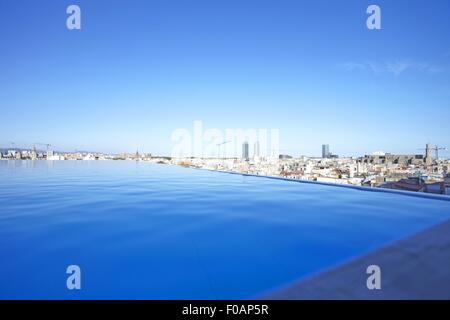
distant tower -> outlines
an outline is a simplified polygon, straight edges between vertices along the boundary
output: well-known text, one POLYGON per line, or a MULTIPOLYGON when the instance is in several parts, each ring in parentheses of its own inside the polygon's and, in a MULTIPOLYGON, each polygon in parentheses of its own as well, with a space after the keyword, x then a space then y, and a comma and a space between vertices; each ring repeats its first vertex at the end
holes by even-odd
POLYGON ((254 158, 257 159, 260 157, 260 146, 259 141, 256 141, 254 145, 254 158))
POLYGON ((31 153, 31 158, 32 160, 36 160, 37 158, 37 153, 35 145, 34 144, 33 149, 31 153))
POLYGON ((426 143, 426 147, 425 160, 427 165, 432 165, 432 152, 433 148, 431 144, 429 142, 427 145, 426 143))
POLYGON ((322 147, 322 158, 329 158, 330 153, 329 152, 329 145, 327 144, 323 144, 322 147))
POLYGON ((248 142, 244 142, 242 146, 242 157, 244 160, 248 160, 249 158, 249 146, 248 142))
POLYGON ((139 160, 140 156, 138 150, 136 150, 135 159, 137 162, 139 160))

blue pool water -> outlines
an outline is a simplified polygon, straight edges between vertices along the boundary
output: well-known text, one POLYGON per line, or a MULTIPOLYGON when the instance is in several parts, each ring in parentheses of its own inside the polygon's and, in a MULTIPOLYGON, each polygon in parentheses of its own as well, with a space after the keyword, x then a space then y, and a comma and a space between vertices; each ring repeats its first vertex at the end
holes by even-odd
POLYGON ((81 298, 166 299, 203 299, 248 298, 301 277, 318 271, 450 218, 450 202, 386 193, 370 192, 337 187, 237 175, 138 162, 112 161, 0 161, 0 298, 63 299, 81 298), (73 264, 81 267, 81 290, 67 290, 66 285, 66 267, 73 264))

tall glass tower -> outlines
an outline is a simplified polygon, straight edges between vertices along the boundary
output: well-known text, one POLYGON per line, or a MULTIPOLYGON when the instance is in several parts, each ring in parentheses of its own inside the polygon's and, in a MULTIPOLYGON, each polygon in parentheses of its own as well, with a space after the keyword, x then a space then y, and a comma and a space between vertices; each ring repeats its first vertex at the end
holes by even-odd
POLYGON ((329 145, 327 144, 323 144, 322 147, 322 158, 329 158, 330 155, 329 150, 329 145))
POLYGON ((250 159, 249 158, 249 146, 248 142, 244 142, 242 146, 242 158, 246 160, 250 159))

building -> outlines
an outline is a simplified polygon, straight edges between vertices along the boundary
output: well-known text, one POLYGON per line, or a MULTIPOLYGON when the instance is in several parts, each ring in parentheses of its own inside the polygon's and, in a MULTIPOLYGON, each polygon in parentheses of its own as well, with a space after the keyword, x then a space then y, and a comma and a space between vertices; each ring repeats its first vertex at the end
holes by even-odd
POLYGON ((136 152, 134 156, 134 160, 138 161, 141 160, 142 156, 141 158, 141 155, 140 155, 138 150, 136 150, 136 152))
POLYGON ((31 150, 31 154, 30 156, 31 160, 37 160, 38 156, 37 152, 35 147, 34 146, 32 152, 31 150))
POLYGON ((329 150, 329 146, 328 144, 324 144, 323 146, 322 144, 322 158, 329 159, 334 159, 339 158, 339 156, 331 153, 329 150))
POLYGON ((322 147, 322 158, 329 158, 330 154, 329 149, 329 145, 327 144, 323 144, 322 147))
POLYGON ((371 155, 366 155, 359 159, 362 163, 371 164, 395 164, 407 166, 408 165, 425 165, 430 166, 433 164, 432 153, 433 149, 432 145, 428 143, 425 149, 425 155, 421 154, 407 154, 403 155, 386 153, 387 154, 379 153, 375 153, 371 155))
POLYGON ((244 142, 242 146, 242 159, 247 160, 249 159, 249 146, 248 142, 244 142))
POLYGON ((259 159, 260 155, 260 146, 259 141, 256 141, 254 145, 254 159, 259 159))
POLYGON ((404 155, 400 155, 387 153, 383 155, 376 154, 374 155, 366 155, 360 159, 361 162, 367 164, 389 164, 410 165, 416 165, 425 164, 425 160, 426 160, 424 155, 414 155, 410 154, 404 155))
POLYGON ((445 193, 446 195, 450 195, 450 174, 448 173, 446 173, 444 177, 444 181, 445 193))
POLYGON ((401 190, 408 191, 421 192, 425 192, 425 181, 420 177, 407 177, 409 178, 399 180, 399 181, 388 182, 381 185, 379 186, 382 188, 401 190))
POLYGON ((422 177, 407 177, 409 178, 402 179, 398 181, 387 182, 379 186, 382 188, 394 189, 399 190, 409 191, 430 193, 435 194, 446 194, 445 182, 441 181, 430 182, 426 182, 422 177))
POLYGON ((426 147, 425 151, 426 149, 425 159, 426 165, 432 165, 432 146, 429 142, 427 145, 426 143, 426 147))
POLYGON ((50 161, 54 161, 65 160, 65 157, 61 155, 56 154, 52 152, 52 154, 51 155, 47 155, 47 158, 46 159, 50 161))

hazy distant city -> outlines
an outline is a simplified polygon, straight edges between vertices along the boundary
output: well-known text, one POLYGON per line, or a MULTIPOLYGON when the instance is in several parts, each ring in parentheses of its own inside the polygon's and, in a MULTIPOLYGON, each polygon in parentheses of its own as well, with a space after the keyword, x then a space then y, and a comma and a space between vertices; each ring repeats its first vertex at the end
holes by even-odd
POLYGON ((303 156, 296 158, 286 154, 281 154, 269 157, 260 155, 260 149, 258 141, 251 148, 248 142, 243 142, 241 157, 178 157, 158 156, 137 151, 133 153, 109 154, 85 151, 67 152, 56 152, 52 150, 50 144, 38 144, 45 148, 41 150, 34 145, 32 149, 17 148, 13 147, 0 149, 0 160, 117 160, 144 161, 154 163, 221 171, 267 176, 283 177, 289 179, 346 185, 362 186, 384 188, 437 194, 450 195, 450 159, 439 158, 439 151, 447 149, 427 143, 422 153, 412 154, 395 154, 378 151, 371 154, 358 157, 340 157, 332 152, 332 147, 327 144, 321 146, 321 157, 313 157, 303 156))

